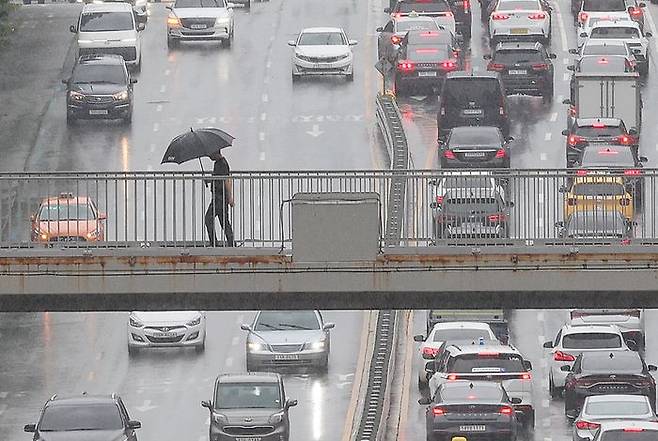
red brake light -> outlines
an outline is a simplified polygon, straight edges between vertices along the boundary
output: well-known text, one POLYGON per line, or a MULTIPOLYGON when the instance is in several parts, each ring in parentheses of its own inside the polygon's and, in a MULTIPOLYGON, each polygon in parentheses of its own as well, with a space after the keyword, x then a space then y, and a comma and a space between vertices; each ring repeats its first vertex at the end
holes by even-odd
POLYGON ((599 428, 601 424, 589 422, 588 421, 580 420, 575 423, 576 427, 580 430, 595 430, 599 428))
POLYGON ((514 413, 514 409, 512 407, 508 406, 502 406, 499 411, 501 414, 506 415, 511 415, 514 413))
POLYGON ((509 15, 500 13, 494 13, 491 15, 491 19, 494 20, 505 20, 509 19, 509 15))
POLYGON ((597 122, 592 124, 592 127, 595 128, 599 129, 600 128, 605 128, 605 124, 603 123, 597 122))
POLYGON ((504 69, 505 65, 503 64, 490 62, 487 67, 487 70, 492 71, 501 71, 504 69))
POLYGON ((499 352, 495 351, 479 351, 478 354, 480 356, 498 356, 499 354, 499 352))
POLYGON ((457 66, 457 65, 454 61, 450 60, 447 60, 440 63, 439 66, 443 71, 451 71, 456 70, 457 66))
POLYGON ((531 19, 535 20, 544 19, 546 18, 546 14, 543 12, 539 12, 537 13, 533 13, 528 15, 528 18, 531 19))
POLYGON ((571 146, 575 146, 580 143, 583 142, 583 138, 577 135, 570 135, 568 138, 568 144, 571 146))
POLYGON ((638 17, 642 16, 643 13, 641 8, 637 7, 633 7, 629 9, 629 14, 630 12, 631 17, 638 17))
POLYGON ((575 361, 575 357, 572 355, 561 351, 557 351, 554 355, 554 360, 557 361, 567 361, 572 362, 570 361, 575 361))
POLYGON ((617 137, 616 140, 619 144, 626 145, 631 145, 633 140, 630 136, 624 134, 617 137))
POLYGON ((445 408, 439 407, 437 406, 432 408, 432 412, 434 416, 440 416, 445 415, 446 411, 445 408))
POLYGON ((629 169, 624 171, 624 175, 629 176, 637 176, 642 174, 642 171, 638 169, 629 169))
POLYGON ((437 195, 435 199, 437 204, 442 204, 443 202, 444 197, 439 195, 437 195))
POLYGON ((548 70, 549 66, 550 65, 543 63, 539 63, 541 64, 534 64, 532 65, 532 69, 536 71, 547 70, 548 70))
POLYGON ((435 357, 439 351, 439 349, 438 348, 424 347, 422 351, 423 355, 429 356, 431 357, 435 357))
POLYGON ((419 48, 421 49, 416 49, 416 53, 422 54, 429 53, 437 53, 438 51, 438 49, 430 48, 419 48))
POLYGON ((583 169, 581 169, 576 172, 576 174, 579 176, 584 176, 588 174, 588 171, 583 169))
POLYGON ((464 11, 468 11, 470 8, 470 0, 463 0, 462 4, 463 6, 464 11))
POLYGON ((397 35, 393 35, 391 38, 391 42, 395 45, 397 45, 401 42, 402 38, 401 37, 397 35))
POLYGON ((609 148, 605 148, 598 151, 598 154, 603 155, 617 155, 619 152, 615 150, 613 150, 609 148))
POLYGON ((606 58, 601 58, 598 60, 598 64, 608 64, 608 59, 606 58))
POLYGON ((398 62, 398 70, 406 72, 410 72, 414 70, 415 70, 415 63, 411 61, 407 60, 402 60, 398 62))
POLYGON ((453 381, 458 379, 458 376, 455 374, 449 374, 448 376, 448 380, 449 380, 453 381))
POLYGON ((580 23, 584 23, 586 22, 588 17, 588 13, 587 12, 581 11, 578 16, 578 19, 580 23))
POLYGON ((499 115, 504 116, 505 114, 504 108, 501 105, 499 108, 499 115))
POLYGON ((498 149, 496 153, 495 158, 499 159, 502 158, 506 157, 506 153, 505 149, 501 149, 503 148, 499 149, 498 149))
MULTIPOLYGON (((505 220, 505 214, 496 214, 492 215, 489 215, 487 218, 489 222, 494 223, 500 222, 505 220)), ((493 355, 491 354, 486 354, 489 355, 493 355)), ((482 353, 479 354, 482 355, 482 353)))
POLYGON ((643 432, 644 430, 643 428, 633 427, 628 427, 623 429, 624 432, 643 432))
POLYGON ((456 157, 453 151, 451 150, 446 150, 444 153, 444 157, 447 159, 456 159, 456 157))

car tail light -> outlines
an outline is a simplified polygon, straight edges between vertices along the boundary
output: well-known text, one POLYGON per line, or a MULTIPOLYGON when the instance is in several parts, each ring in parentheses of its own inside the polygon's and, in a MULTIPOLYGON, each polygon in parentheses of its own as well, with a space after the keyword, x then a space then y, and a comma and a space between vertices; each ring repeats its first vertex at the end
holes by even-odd
POLYGON ((639 379, 632 381, 632 384, 637 387, 644 388, 650 387, 653 386, 653 381, 649 379, 645 378, 641 378, 643 379, 639 379))
POLYGON ((608 64, 608 59, 606 58, 601 58, 597 61, 598 63, 599 64, 608 64))
POLYGON ((446 12, 444 14, 445 17, 452 17, 453 15, 454 14, 450 11, 446 12))
POLYGON ((575 146, 580 143, 583 142, 583 138, 581 136, 575 135, 570 135, 568 138, 568 144, 571 146, 575 146))
POLYGON ((600 122, 597 122, 592 124, 592 127, 598 129, 605 128, 605 124, 600 122))
POLYGON ((638 18, 642 16, 643 14, 643 12, 641 8, 637 7, 631 7, 630 9, 629 7, 629 12, 630 16, 634 18, 638 18))
POLYGON ((532 378, 532 374, 528 372, 528 373, 521 374, 520 378, 523 380, 531 380, 532 378))
POLYGON ((438 51, 438 49, 432 48, 418 48, 420 49, 416 49, 416 53, 420 54, 437 53, 438 51))
POLYGON ((588 13, 583 11, 581 11, 578 16, 578 21, 582 24, 583 24, 587 21, 588 17, 588 13))
POLYGON ((494 20, 505 20, 509 19, 509 15, 500 13, 494 13, 491 15, 491 19, 494 20))
POLYGON ((495 156, 496 159, 504 158, 506 157, 506 153, 505 149, 501 149, 503 148, 499 149, 498 149, 495 156))
POLYGON ((399 71, 407 72, 411 72, 415 70, 415 63, 411 61, 407 60, 403 60, 399 61, 397 66, 399 71))
POLYGON ((632 145, 635 141, 631 136, 624 134, 622 135, 621 135, 616 138, 616 142, 623 145, 632 145))
POLYGON ((556 351, 554 355, 554 360, 557 361, 575 361, 575 357, 573 355, 560 351, 556 351))
POLYGON ((619 202, 621 206, 629 206, 630 204, 630 200, 626 198, 621 198, 619 202))
POLYGON ((490 62, 487 67, 487 70, 492 71, 502 71, 505 67, 505 65, 503 64, 490 62))
POLYGON ((528 18, 534 20, 546 19, 546 14, 543 12, 539 12, 537 13, 533 13, 528 15, 528 18))
POLYGON ((432 408, 432 412, 434 416, 441 416, 446 414, 446 410, 445 408, 438 406, 436 406, 432 408))
POLYGON ((576 174, 579 176, 584 176, 588 174, 588 171, 583 169, 581 169, 576 172, 576 174))
POLYGON ((393 35, 391 38, 391 42, 395 45, 397 45, 401 42, 402 38, 401 37, 397 35, 393 35))
POLYGON ((444 157, 447 159, 456 159, 456 157, 453 151, 451 150, 448 150, 444 151, 444 157))
POLYGON ((441 107, 440 110, 440 114, 441 116, 445 116, 446 112, 445 111, 445 107, 441 107))
POLYGON ((500 222, 505 221, 506 217, 505 214, 501 214, 503 213, 499 214, 489 215, 487 218, 490 223, 496 223, 500 222))
POLYGON ((499 352, 495 351, 479 351, 478 354, 480 356, 498 356, 499 354, 499 352))
POLYGON ((435 199, 437 204, 439 204, 439 205, 443 203, 444 197, 439 195, 437 195, 435 199))
POLYGON ((499 115, 503 116, 505 115, 505 111, 503 106, 499 106, 499 115))
POLYGON ((499 413, 503 415, 510 415, 510 416, 514 414, 514 410, 512 407, 508 406, 503 406, 499 409, 499 413))
POLYGON ((458 379, 458 376, 455 374, 449 374, 448 376, 448 380, 453 381, 458 379))
POLYGON ((536 71, 539 71, 548 70, 549 66, 548 64, 544 63, 540 63, 538 64, 532 64, 532 69, 536 71))
POLYGON ((627 432, 643 432, 644 430, 643 428, 635 427, 627 427, 622 429, 624 430, 622 431, 627 432))
POLYGON ((451 60, 447 60, 440 63, 439 64, 440 69, 447 72, 452 71, 457 69, 457 63, 451 60))
POLYGON ((642 171, 637 169, 629 169, 624 171, 624 175, 629 176, 637 176, 642 174, 642 171))
POLYGON ((567 205, 572 206, 578 205, 577 204, 577 199, 573 198, 568 198, 567 201, 567 205))
POLYGON ((597 430, 600 426, 600 424, 596 423, 589 422, 584 420, 580 420, 575 423, 577 429, 582 430, 597 430))
POLYGON ((464 11, 468 11, 470 8, 470 0, 463 0, 462 4, 464 11))
POLYGON ((394 13, 393 15, 394 19, 395 17, 396 19, 401 17, 403 15, 400 13, 394 13))
POLYGON ((439 348, 424 347, 422 350, 422 354, 425 356, 435 357, 438 353, 439 352, 439 348))

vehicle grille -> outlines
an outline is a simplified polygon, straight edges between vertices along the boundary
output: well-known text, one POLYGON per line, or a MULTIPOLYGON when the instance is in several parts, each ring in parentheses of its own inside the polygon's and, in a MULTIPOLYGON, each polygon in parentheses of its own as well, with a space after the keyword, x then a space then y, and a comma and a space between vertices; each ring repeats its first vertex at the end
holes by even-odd
POLYGON ((290 344, 286 345, 271 345, 272 350, 273 352, 286 353, 290 353, 299 352, 303 350, 304 345, 294 344, 290 344))
POLYGON ((146 335, 147 339, 152 343, 176 343, 180 342, 183 338, 184 336, 166 337, 163 338, 151 336, 146 335))
POLYGON ((224 426, 223 429, 227 434, 240 436, 247 435, 266 435, 274 431, 274 426, 224 426))
POLYGON ((149 326, 144 329, 151 330, 155 330, 159 332, 167 332, 180 330, 184 330, 186 328, 183 326, 149 326))
POLYGON ((113 47, 111 48, 82 48, 78 51, 80 56, 86 55, 97 54, 112 54, 121 55, 125 61, 135 61, 137 57, 136 56, 136 47, 113 47))
POLYGON ((193 25, 203 25, 207 28, 212 28, 215 24, 215 18, 181 18, 181 24, 183 27, 191 29, 193 25))
POLYGON ((331 57, 310 57, 306 56, 305 59, 310 62, 319 63, 331 63, 339 61, 344 58, 343 56, 331 57))
POLYGON ((57 237, 52 237, 48 240, 51 242, 69 242, 86 241, 86 238, 78 236, 55 236, 57 237))
POLYGON ((113 102, 113 97, 110 95, 86 95, 85 98, 85 102, 91 104, 107 104, 113 102))

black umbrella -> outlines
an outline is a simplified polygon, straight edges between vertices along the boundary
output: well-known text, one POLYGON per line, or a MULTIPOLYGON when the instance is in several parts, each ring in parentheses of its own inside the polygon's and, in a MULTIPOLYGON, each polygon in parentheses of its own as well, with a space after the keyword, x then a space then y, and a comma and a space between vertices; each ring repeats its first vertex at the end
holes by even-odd
POLYGON ((231 146, 235 138, 222 130, 215 128, 204 128, 196 130, 190 129, 190 131, 182 134, 174 138, 170 143, 166 150, 161 163, 175 163, 180 164, 190 160, 199 158, 213 154, 226 147, 231 146))

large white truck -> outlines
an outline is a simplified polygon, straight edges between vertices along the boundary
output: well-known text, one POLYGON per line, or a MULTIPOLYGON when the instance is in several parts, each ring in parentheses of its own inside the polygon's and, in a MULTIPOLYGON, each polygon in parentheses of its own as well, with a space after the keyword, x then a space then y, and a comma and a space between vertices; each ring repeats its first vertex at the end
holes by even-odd
POLYGON ((640 75, 636 72, 626 72, 622 73, 610 74, 576 73, 572 76, 570 91, 570 97, 562 102, 570 106, 567 118, 567 124, 570 129, 576 118, 618 118, 623 120, 627 129, 635 128, 639 134, 641 130, 642 108, 640 75))

